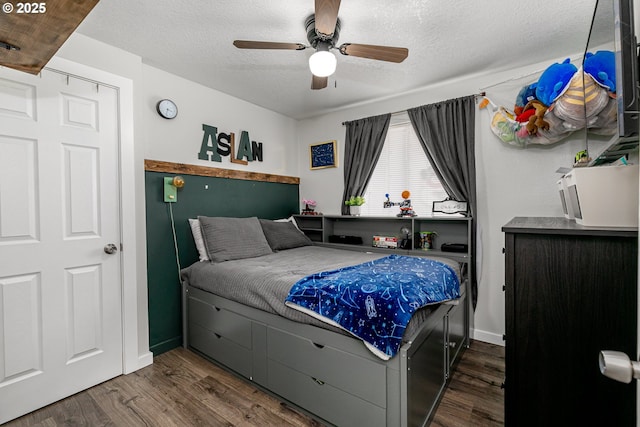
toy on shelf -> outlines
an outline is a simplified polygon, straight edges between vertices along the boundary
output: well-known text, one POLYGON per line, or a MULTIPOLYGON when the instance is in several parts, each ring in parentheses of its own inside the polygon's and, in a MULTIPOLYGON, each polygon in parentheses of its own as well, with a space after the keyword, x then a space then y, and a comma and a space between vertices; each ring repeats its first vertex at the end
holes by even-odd
POLYGON ((422 250, 427 250, 434 249, 434 238, 436 234, 437 236, 437 232, 433 231, 423 231, 419 232, 420 239, 419 246, 422 250))
POLYGON ((384 208, 388 208, 392 206, 400 206, 400 212, 395 216, 400 217, 413 217, 417 216, 412 207, 410 197, 410 193, 408 190, 404 190, 401 195, 404 201, 400 202, 391 202, 389 198, 389 193, 385 194, 386 200, 383 205, 384 208))
POLYGON ((404 249, 412 249, 413 245, 413 241, 411 235, 411 229, 407 227, 402 227, 400 231, 402 236, 401 243, 400 241, 399 248, 404 249))
POLYGON ((301 212, 302 215, 316 215, 320 214, 315 211, 315 209, 317 204, 315 200, 307 199, 303 199, 302 201, 305 205, 305 207, 301 212))

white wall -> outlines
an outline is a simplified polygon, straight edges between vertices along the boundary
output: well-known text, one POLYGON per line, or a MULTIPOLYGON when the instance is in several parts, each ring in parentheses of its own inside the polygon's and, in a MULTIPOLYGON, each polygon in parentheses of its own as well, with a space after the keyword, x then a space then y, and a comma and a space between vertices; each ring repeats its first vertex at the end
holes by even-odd
MULTIPOLYGON (((296 120, 163 71, 143 63, 140 57, 89 38, 75 32, 56 55, 61 57, 131 79, 134 83, 136 160, 140 167, 141 189, 144 195, 144 160, 148 159, 283 175, 298 176, 298 154, 295 142, 296 120), (251 139, 263 143, 263 162, 255 161, 247 165, 233 164, 224 156, 221 163, 197 159, 203 136, 202 123, 217 127, 219 132, 235 133, 237 145, 242 131, 247 131, 251 139), (156 102, 167 97, 177 103, 179 112, 177 118, 170 120, 162 119, 156 112, 156 102)), ((142 211, 144 211, 144 200, 142 200, 142 211)))
POLYGON ((159 160, 221 168, 291 176, 298 176, 297 146, 295 144, 295 133, 296 121, 290 118, 239 99, 160 70, 156 68, 143 64, 142 69, 143 81, 141 86, 142 122, 146 132, 144 155, 145 159, 159 160), (263 161, 253 161, 245 165, 231 163, 229 157, 222 156, 222 162, 216 162, 197 159, 203 137, 202 124, 216 127, 219 133, 235 133, 236 151, 243 131, 247 131, 252 141, 263 142, 263 161), (171 98, 178 105, 178 115, 175 119, 167 120, 160 117, 155 110, 156 103, 163 98, 171 98))
MULTIPOLYGON (((522 149, 502 143, 489 129, 491 114, 486 110, 476 110, 476 153, 479 247, 479 293, 474 335, 476 339, 502 344, 502 335, 505 331, 504 318, 504 256, 502 252, 504 237, 500 228, 514 216, 562 216, 562 210, 555 183, 560 175, 555 172, 559 166, 570 167, 575 153, 584 147, 581 136, 573 136, 551 146, 532 146, 522 149)), ((299 158, 301 183, 300 188, 301 197, 316 199, 318 211, 328 214, 339 214, 343 189, 343 163, 345 129, 342 122, 409 108, 478 93, 484 87, 489 98, 512 110, 520 86, 537 80, 538 74, 554 61, 508 72, 472 76, 465 80, 447 82, 407 95, 343 109, 323 116, 301 121, 298 127, 299 158), (309 170, 308 147, 310 143, 333 139, 339 140, 339 168, 316 170, 309 170), (510 79, 521 76, 529 76, 514 82, 510 79)))

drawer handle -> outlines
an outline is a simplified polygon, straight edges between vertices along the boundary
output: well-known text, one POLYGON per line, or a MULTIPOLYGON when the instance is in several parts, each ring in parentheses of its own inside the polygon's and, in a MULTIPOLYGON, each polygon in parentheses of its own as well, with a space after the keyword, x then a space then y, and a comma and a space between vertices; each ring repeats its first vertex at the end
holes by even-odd
POLYGON ((222 336, 216 333, 213 334, 217 337, 216 338, 220 339, 222 336))
POLYGON ((219 312, 220 311, 222 310, 218 307, 216 306, 213 306, 214 309, 219 312))
POLYGON ((319 385, 324 385, 325 383, 325 382, 314 377, 312 377, 313 381, 317 383, 319 385))
POLYGON ((314 342, 311 343, 316 347, 320 349, 323 349, 325 346, 321 344, 318 344, 314 342))

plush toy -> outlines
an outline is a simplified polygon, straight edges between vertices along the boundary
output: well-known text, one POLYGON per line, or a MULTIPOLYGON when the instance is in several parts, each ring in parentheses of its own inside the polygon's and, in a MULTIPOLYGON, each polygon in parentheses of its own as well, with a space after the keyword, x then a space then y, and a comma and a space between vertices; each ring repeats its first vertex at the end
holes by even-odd
POLYGON ((534 135, 538 133, 538 129, 549 129, 549 123, 544 120, 544 115, 547 110, 547 106, 541 102, 537 100, 532 100, 524 107, 524 111, 533 110, 534 114, 530 116, 528 122, 526 126, 527 131, 530 135, 534 135))
POLYGON ((491 130, 501 141, 519 147, 524 147, 529 139, 530 139, 525 127, 515 121, 512 112, 503 107, 499 107, 494 113, 491 122, 491 130), (521 129, 524 129, 524 136, 521 136, 516 133, 521 129))
POLYGON ((525 123, 529 122, 530 117, 536 114, 536 110, 532 108, 528 108, 525 112, 524 107, 517 107, 520 109, 520 113, 516 115, 515 120, 520 123, 525 123))
POLYGON ((609 51, 598 51, 594 54, 589 52, 585 57, 584 68, 579 70, 571 63, 569 58, 560 63, 551 64, 541 75, 537 82, 521 88, 516 98, 513 114, 501 106, 494 114, 490 128, 502 141, 515 146, 524 147, 530 144, 553 144, 575 131, 587 127, 591 133, 608 136, 616 132, 615 68, 615 55, 609 51))
POLYGON ((616 87, 615 54, 611 51, 602 50, 595 53, 587 52, 585 56, 584 65, 584 71, 590 75, 596 82, 610 91, 616 93, 616 87))
POLYGON ((573 76, 577 71, 576 65, 571 64, 568 57, 566 60, 561 63, 555 63, 549 66, 541 75, 537 83, 536 92, 536 98, 545 105, 549 107, 562 92, 568 84, 573 76))
POLYGON ((586 127, 592 127, 594 122, 598 120, 598 116, 608 103, 610 98, 606 89, 596 83, 594 78, 590 74, 578 72, 571 80, 568 87, 560 97, 555 101, 553 107, 549 109, 562 121, 562 125, 566 130, 571 131, 577 130, 586 127))
POLYGON ((526 126, 523 126, 515 131, 515 136, 521 140, 529 139, 529 134, 527 129, 526 126))
POLYGON ((616 135, 618 131, 617 118, 617 100, 614 98, 609 98, 607 104, 594 118, 589 124, 589 132, 592 134, 608 136, 616 135))
MULTIPOLYGON (((523 113, 524 107, 527 103, 535 99, 535 93, 537 86, 537 82, 532 84, 523 86, 517 96, 514 108, 514 113, 518 116, 523 113)), ((521 119, 515 119, 520 122, 524 122, 528 121, 528 117, 521 119)))

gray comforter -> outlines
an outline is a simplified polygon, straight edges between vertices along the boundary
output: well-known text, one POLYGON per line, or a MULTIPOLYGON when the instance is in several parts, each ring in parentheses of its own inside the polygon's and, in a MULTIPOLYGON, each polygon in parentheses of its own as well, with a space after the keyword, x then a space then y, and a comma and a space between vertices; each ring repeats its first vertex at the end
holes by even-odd
MULTIPOLYGON (((182 280, 189 285, 237 302, 299 322, 347 334, 345 332, 322 322, 310 316, 288 307, 284 303, 290 289, 297 281, 308 275, 361 263, 386 256, 386 254, 360 252, 316 246, 305 246, 299 248, 284 250, 260 257, 214 263, 208 262, 197 262, 181 271, 182 280)), ((429 305, 415 313, 405 332, 405 339, 414 335, 420 324, 435 307, 429 305)), ((451 266, 460 277, 460 265, 451 259, 432 257, 451 266)))

